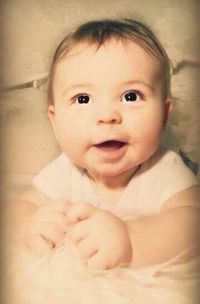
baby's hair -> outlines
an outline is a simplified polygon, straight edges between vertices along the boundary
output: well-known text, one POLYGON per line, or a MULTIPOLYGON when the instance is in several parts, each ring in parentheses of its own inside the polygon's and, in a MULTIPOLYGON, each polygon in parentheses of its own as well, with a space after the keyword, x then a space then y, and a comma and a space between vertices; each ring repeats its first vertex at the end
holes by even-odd
POLYGON ((53 82, 56 64, 59 60, 63 58, 69 51, 79 43, 86 42, 90 45, 96 45, 98 50, 103 44, 112 39, 124 41, 128 40, 136 43, 139 45, 153 56, 160 62, 163 74, 164 82, 164 98, 170 95, 170 85, 171 67, 171 63, 167 54, 165 50, 159 41, 150 28, 146 25, 138 21, 130 19, 122 19, 118 20, 110 19, 103 19, 105 20, 91 21, 87 22, 81 25, 73 31, 66 36, 61 42, 55 52, 52 63, 49 80, 48 103, 53 104, 54 103, 53 92, 53 82))

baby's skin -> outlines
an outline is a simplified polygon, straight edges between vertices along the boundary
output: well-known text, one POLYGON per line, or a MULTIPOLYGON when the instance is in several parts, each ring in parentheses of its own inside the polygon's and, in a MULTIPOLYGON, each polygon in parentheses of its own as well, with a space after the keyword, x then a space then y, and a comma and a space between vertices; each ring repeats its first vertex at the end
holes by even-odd
POLYGON ((130 265, 140 267, 164 262, 178 255, 182 252, 188 250, 188 254, 183 255, 177 262, 186 262, 195 256, 199 256, 199 247, 200 239, 198 227, 199 227, 199 215, 198 208, 194 206, 199 197, 199 188, 195 186, 178 193, 168 200, 159 214, 133 219, 126 221, 107 211, 101 210, 89 204, 74 204, 68 201, 64 200, 53 201, 51 200, 43 202, 37 192, 32 189, 29 194, 25 194, 26 198, 31 197, 34 202, 36 198, 40 206, 36 206, 30 202, 23 201, 23 195, 18 203, 18 211, 20 214, 17 225, 26 248, 36 255, 41 256, 47 254, 61 242, 65 238, 75 246, 80 257, 89 269, 102 270, 111 269, 119 266, 130 265), (25 225, 24 222, 24 216, 26 218, 25 225), (187 203, 191 201, 191 206, 187 203), (181 207, 178 202, 183 204, 181 207))
POLYGON ((58 245, 61 240, 65 238, 75 245, 81 259, 86 263, 87 267, 94 269, 108 269, 127 264, 131 262, 132 256, 132 248, 129 236, 128 226, 120 218, 109 212, 101 210, 89 204, 73 204, 67 201, 58 200, 41 205, 28 219, 24 235, 27 246, 35 253, 39 255, 42 255, 47 253, 58 245))

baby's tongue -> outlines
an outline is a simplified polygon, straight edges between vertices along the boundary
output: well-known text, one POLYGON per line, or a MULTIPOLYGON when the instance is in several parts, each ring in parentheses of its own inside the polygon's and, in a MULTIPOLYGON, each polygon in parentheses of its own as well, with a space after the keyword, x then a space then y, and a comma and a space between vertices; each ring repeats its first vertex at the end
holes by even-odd
POLYGON ((97 145, 98 148, 105 150, 115 150, 120 148, 125 144, 119 141, 111 140, 110 141, 106 141, 97 145))

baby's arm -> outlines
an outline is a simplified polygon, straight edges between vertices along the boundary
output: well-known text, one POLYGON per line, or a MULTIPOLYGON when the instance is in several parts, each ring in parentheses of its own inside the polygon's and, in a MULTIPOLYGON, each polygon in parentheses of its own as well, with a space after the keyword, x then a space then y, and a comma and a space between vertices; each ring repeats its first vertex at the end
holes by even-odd
POLYGON ((54 247, 64 236, 66 229, 66 219, 65 214, 68 207, 70 203, 66 201, 61 200, 57 201, 52 201, 45 197, 40 193, 33 188, 32 189, 24 193, 18 198, 16 202, 13 202, 11 207, 9 213, 12 213, 12 217, 9 221, 12 225, 11 229, 11 233, 16 235, 17 239, 21 244, 26 246, 30 249, 35 253, 42 254, 54 247))
POLYGON ((162 263, 184 252, 189 252, 181 257, 179 261, 183 262, 195 256, 199 255, 200 235, 199 227, 200 223, 200 193, 199 186, 194 186, 178 193, 168 200, 163 207, 159 215, 154 215, 135 220, 131 220, 127 222, 130 237, 133 249, 133 254, 132 261, 133 265, 142 266, 149 264, 162 263))
POLYGON ((149 216, 143 218, 124 221, 109 212, 103 211, 90 205, 84 204, 75 205, 69 208, 67 216, 69 224, 71 221, 71 228, 68 235, 75 244, 79 253, 81 258, 86 261, 91 268, 98 269, 105 269, 117 267, 117 266, 130 263, 134 266, 144 266, 164 262, 191 248, 195 249, 187 252, 190 254, 184 255, 182 259, 177 261, 178 262, 187 260, 198 254, 198 248, 200 236, 199 227, 200 209, 197 207, 199 202, 199 188, 195 186, 181 192, 173 196, 164 206, 160 214, 149 216))

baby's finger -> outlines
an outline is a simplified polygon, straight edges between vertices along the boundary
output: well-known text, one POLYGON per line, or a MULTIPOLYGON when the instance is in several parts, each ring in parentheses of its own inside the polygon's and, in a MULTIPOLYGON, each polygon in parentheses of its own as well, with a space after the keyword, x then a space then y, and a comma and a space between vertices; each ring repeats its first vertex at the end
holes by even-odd
POLYGON ((42 235, 53 243, 54 246, 58 244, 65 236, 65 232, 61 231, 57 225, 51 224, 52 225, 48 225, 48 228, 45 224, 42 228, 41 226, 41 231, 40 229, 42 235))
POLYGON ((48 224, 49 223, 51 223, 57 226, 61 231, 65 232, 67 228, 67 220, 66 215, 65 215, 61 213, 56 211, 48 210, 49 211, 45 214, 45 218, 39 220, 43 221, 42 220, 48 224))
POLYGON ((75 204, 70 208, 69 209, 66 216, 67 216, 67 220, 68 224, 74 224, 78 222, 84 220, 88 218, 94 213, 95 209, 95 207, 90 204, 81 203, 79 204, 75 204))
POLYGON ((86 264, 89 269, 94 270, 105 270, 109 269, 108 264, 105 258, 101 253, 99 250, 98 252, 88 259, 86 264))
POLYGON ((42 235, 36 234, 38 235, 31 236, 28 241, 28 245, 36 254, 40 255, 45 254, 50 251, 53 247, 53 243, 43 237, 42 235))
POLYGON ((91 225, 89 221, 81 221, 75 224, 70 225, 67 231, 67 236, 72 242, 76 244, 78 243, 85 238, 88 237, 89 233, 91 228, 90 227, 91 225))
POLYGON ((62 239, 64 238, 65 234, 66 233, 62 230, 60 228, 58 225, 51 223, 52 224, 48 224, 44 222, 39 222, 37 226, 33 227, 33 228, 29 234, 30 236, 41 235, 46 239, 51 241, 52 242, 54 246, 62 239))
POLYGON ((85 238, 77 244, 76 248, 77 248, 79 254, 82 259, 88 259, 92 257, 93 255, 97 253, 97 247, 95 243, 91 241, 92 240, 88 237, 85 238))
POLYGON ((48 207, 52 210, 63 213, 63 214, 67 214, 66 213, 70 207, 71 208, 73 205, 74 204, 69 201, 65 200, 55 200, 53 201, 52 201, 46 205, 47 207, 48 209, 48 207))

